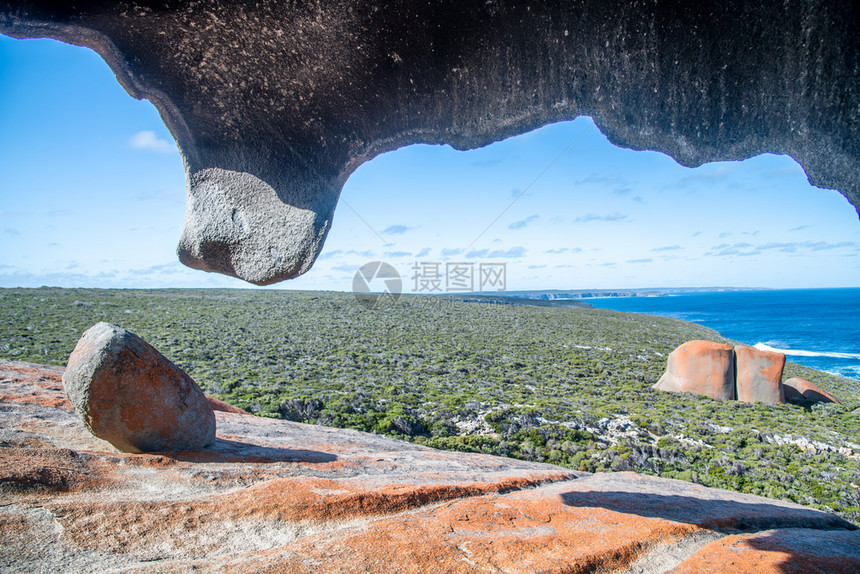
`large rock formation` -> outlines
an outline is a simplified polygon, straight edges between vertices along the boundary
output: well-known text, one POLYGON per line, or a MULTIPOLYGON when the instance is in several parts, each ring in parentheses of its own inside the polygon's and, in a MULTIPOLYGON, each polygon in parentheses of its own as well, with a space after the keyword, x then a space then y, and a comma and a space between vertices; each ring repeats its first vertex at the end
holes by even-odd
POLYGON ((666 372, 652 388, 672 392, 690 392, 721 400, 735 399, 745 402, 761 402, 769 404, 781 404, 788 401, 840 402, 830 395, 804 379, 790 379, 783 384, 782 377, 786 359, 783 353, 762 350, 742 345, 733 348, 729 345, 697 340, 683 343, 669 355, 666 372))
POLYGON ((860 530, 836 517, 799 505, 631 473, 588 475, 549 465, 481 455, 438 451, 374 435, 217 411, 219 435, 212 446, 200 452, 152 455, 105 452, 104 444, 85 430, 63 395, 60 369, 0 360, 0 568, 4 572, 246 572, 422 574, 430 572, 469 573, 554 573, 706 571, 758 574, 821 571, 838 574, 860 572, 860 530))
POLYGON ((83 334, 69 359, 63 382, 67 396, 86 427, 95 436, 109 442, 121 451, 138 452, 198 450, 210 445, 215 437, 215 419, 212 406, 196 383, 181 369, 176 366, 150 345, 129 331, 107 323, 98 323, 83 334))
POLYGON ((713 160, 743 159, 765 152, 789 154, 801 163, 812 184, 839 189, 860 208, 860 40, 860 8, 848 1, 820 2, 802 0, 747 2, 664 0, 551 0, 543 2, 504 0, 449 0, 381 3, 374 0, 336 0, 318 2, 228 0, 107 2, 103 1, 0 0, 0 32, 21 38, 46 36, 93 48, 108 62, 129 94, 153 101, 176 139, 186 164, 188 188, 186 225, 179 244, 179 258, 189 266, 233 275, 263 285, 306 272, 322 247, 343 182, 365 160, 409 143, 448 143, 459 149, 473 148, 556 121, 590 115, 614 144, 631 148, 663 151, 689 167, 713 160))
POLYGON ((736 396, 735 385, 734 354, 731 345, 701 340, 685 342, 669 354, 666 371, 653 388, 671 392, 690 392, 706 396, 720 401, 734 400, 736 396))
POLYGON ((760 350, 747 346, 737 346, 735 350, 736 364, 736 386, 737 400, 745 402, 753 402, 758 401, 769 404, 781 404, 785 402, 782 380, 782 376, 786 360, 785 354, 777 352, 760 350))

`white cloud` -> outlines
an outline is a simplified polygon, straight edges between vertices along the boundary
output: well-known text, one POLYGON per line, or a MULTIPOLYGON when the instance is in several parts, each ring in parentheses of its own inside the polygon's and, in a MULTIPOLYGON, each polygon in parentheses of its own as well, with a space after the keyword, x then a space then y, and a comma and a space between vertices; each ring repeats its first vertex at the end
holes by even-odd
POLYGON ((522 245, 505 250, 497 250, 491 251, 487 249, 473 250, 466 254, 465 258, 483 258, 487 257, 492 258, 521 258, 527 251, 522 245))
POLYGON ((175 146, 169 142, 158 137, 155 132, 148 130, 144 130, 135 134, 128 140, 132 148, 153 151, 161 153, 170 153, 176 151, 175 146))
POLYGON ((610 214, 602 215, 591 213, 587 213, 586 215, 575 218, 573 223, 584 223, 596 221, 616 222, 627 221, 627 215, 615 212, 610 214))
POLYGON ((318 260, 324 260, 329 259, 340 256, 344 253, 343 250, 336 250, 328 252, 321 254, 318 258, 318 260))
POLYGON ((514 230, 525 228, 527 226, 531 223, 539 219, 539 215, 535 214, 521 220, 513 223, 509 225, 509 229, 514 230))
POLYGON ((397 225, 392 225, 381 232, 384 234, 403 234, 408 231, 415 229, 414 227, 410 227, 399 224, 395 224, 397 225))

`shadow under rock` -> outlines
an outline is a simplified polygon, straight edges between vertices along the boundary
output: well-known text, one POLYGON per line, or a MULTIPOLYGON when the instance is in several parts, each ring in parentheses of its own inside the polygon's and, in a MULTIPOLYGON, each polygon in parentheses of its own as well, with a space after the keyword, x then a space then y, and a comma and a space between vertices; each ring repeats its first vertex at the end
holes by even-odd
MULTIPOLYGON (((786 507, 773 504, 670 494, 642 493, 618 491, 572 491, 560 495, 566 505, 583 508, 602 508, 622 513, 694 524, 724 534, 763 533, 738 542, 760 552, 774 553, 773 571, 783 574, 855 574, 860 564, 860 550, 855 536, 856 526, 838 517, 811 509, 786 507)), ((713 564, 714 571, 720 571, 722 564, 713 564)))
POLYGON ((213 444, 201 451, 164 452, 159 454, 165 457, 185 462, 259 463, 291 462, 302 463, 329 463, 337 460, 337 455, 318 451, 269 447, 239 441, 220 438, 216 438, 213 444))
POLYGON ((735 500, 682 495, 616 491, 573 491, 560 494, 562 499, 568 506, 602 508, 625 514, 634 514, 648 518, 659 518, 696 525, 723 533, 753 532, 779 528, 806 528, 820 530, 858 530, 856 526, 836 516, 812 509, 785 507, 776 504, 745 502, 735 500))
POLYGON ((805 529, 779 530, 748 538, 742 542, 759 553, 770 553, 774 558, 773 568, 781 574, 857 574, 860 570, 860 537, 855 536, 856 532, 812 531, 805 529))

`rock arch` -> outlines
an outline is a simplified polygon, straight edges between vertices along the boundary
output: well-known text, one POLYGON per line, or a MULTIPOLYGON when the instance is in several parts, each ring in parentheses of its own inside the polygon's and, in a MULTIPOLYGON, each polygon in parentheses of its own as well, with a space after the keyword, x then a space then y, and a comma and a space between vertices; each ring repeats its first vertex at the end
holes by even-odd
POLYGON ((461 150, 477 147, 550 123, 588 114, 616 146, 661 151, 690 167, 709 161, 743 159, 765 152, 789 154, 803 166, 812 185, 838 189, 860 210, 860 6, 849 1, 736 2, 664 0, 550 0, 543 2, 504 0, 436 0, 432 2, 353 0, 199 0, 77 1, 0 0, 0 32, 20 38, 47 36, 97 50, 132 97, 151 99, 176 139, 186 167, 188 190, 186 224, 179 246, 180 260, 191 267, 228 274, 259 284, 273 283, 307 271, 322 248, 343 183, 357 166, 379 154, 412 143, 447 143, 461 150))

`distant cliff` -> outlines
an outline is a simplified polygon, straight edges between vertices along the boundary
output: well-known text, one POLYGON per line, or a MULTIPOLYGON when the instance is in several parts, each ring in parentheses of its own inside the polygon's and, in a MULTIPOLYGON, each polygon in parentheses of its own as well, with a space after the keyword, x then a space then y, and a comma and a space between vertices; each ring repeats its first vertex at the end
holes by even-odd
POLYGON ((688 293, 722 292, 737 291, 752 291, 761 289, 726 287, 708 287, 696 288, 690 287, 688 288, 654 288, 632 289, 589 289, 567 290, 542 290, 508 291, 498 294, 502 296, 520 299, 551 300, 560 300, 598 298, 636 297, 660 297, 688 293))

